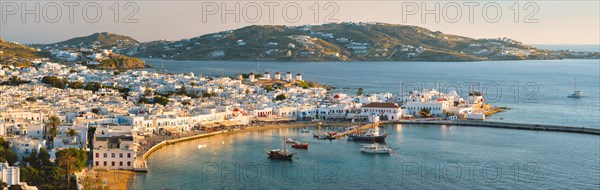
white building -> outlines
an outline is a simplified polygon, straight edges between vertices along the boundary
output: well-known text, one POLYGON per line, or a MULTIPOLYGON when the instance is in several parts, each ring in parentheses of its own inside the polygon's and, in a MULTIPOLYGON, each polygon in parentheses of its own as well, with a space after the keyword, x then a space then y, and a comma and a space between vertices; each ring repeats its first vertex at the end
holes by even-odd
POLYGON ((112 137, 97 137, 94 142, 93 157, 93 166, 98 168, 109 169, 120 169, 129 170, 134 168, 134 163, 136 156, 136 151, 137 147, 132 136, 114 136, 112 137))
POLYGON ((276 72, 274 75, 274 79, 277 80, 281 80, 281 76, 280 72, 276 72))
POLYGON ((401 107, 393 103, 382 103, 372 102, 361 107, 361 112, 365 115, 370 115, 373 113, 377 113, 380 117, 381 120, 398 121, 401 117, 402 116, 401 107))
POLYGON ((18 166, 9 166, 9 164, 5 162, 4 163, 0 163, 0 181, 1 181, 7 184, 9 187, 13 185, 19 185, 20 179, 20 171, 18 166))

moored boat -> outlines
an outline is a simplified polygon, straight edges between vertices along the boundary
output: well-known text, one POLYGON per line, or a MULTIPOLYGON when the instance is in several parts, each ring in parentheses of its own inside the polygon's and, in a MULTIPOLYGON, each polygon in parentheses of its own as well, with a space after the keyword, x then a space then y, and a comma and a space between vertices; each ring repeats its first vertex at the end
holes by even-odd
POLYGON ((349 134, 348 137, 349 140, 364 141, 370 141, 383 142, 387 136, 387 134, 383 133, 379 133, 379 131, 377 130, 371 130, 371 129, 366 132, 362 133, 357 133, 349 134))
POLYGON ((287 147, 284 139, 283 145, 283 149, 279 149, 265 150, 267 153, 268 157, 272 159, 287 160, 292 160, 293 156, 295 153, 296 152, 291 152, 287 150, 287 147))
POLYGON ((375 144, 368 144, 370 145, 365 145, 360 148, 361 152, 365 153, 374 154, 390 154, 392 153, 392 149, 385 146, 379 146, 375 144))
POLYGON ((297 142, 293 144, 292 143, 292 148, 301 149, 308 149, 309 144, 307 143, 303 143, 297 142))
POLYGON ((296 143, 297 141, 296 140, 291 138, 287 138, 285 141, 285 143, 296 143))

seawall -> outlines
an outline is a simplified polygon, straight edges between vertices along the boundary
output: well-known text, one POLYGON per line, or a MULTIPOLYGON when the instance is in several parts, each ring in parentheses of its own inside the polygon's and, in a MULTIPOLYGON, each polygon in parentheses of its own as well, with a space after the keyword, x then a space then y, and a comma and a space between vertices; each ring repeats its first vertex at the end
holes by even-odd
POLYGON ((447 125, 472 126, 479 127, 500 128, 513 129, 528 130, 549 131, 564 132, 586 134, 596 135, 600 135, 600 128, 580 127, 565 126, 553 125, 529 124, 517 123, 499 122, 485 121, 459 121, 437 120, 427 121, 413 120, 404 121, 394 122, 400 124, 424 124, 447 125))

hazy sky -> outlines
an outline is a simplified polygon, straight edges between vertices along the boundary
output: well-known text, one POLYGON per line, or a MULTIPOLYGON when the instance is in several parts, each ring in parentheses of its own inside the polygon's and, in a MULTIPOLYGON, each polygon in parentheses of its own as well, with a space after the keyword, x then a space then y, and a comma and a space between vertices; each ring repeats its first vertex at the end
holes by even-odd
POLYGON ((380 22, 421 26, 436 31, 478 38, 508 37, 529 44, 600 44, 600 0, 563 1, 559 0, 533 1, 512 1, 508 0, 494 1, 396 1, 392 0, 378 1, 312 1, 308 0, 296 1, 215 1, 185 0, 163 1, 157 0, 135 1, 58 1, 46 0, 40 1, 30 0, 22 1, 0 0, 0 36, 6 40, 24 43, 49 43, 61 41, 74 37, 105 31, 127 35, 143 41, 166 39, 176 40, 256 24, 264 25, 268 24, 287 25, 322 24, 326 22, 344 21, 365 22, 380 22), (39 3, 39 9, 35 10, 35 3, 39 3), (35 22, 36 16, 40 16, 39 22, 35 22), (240 21, 235 21, 236 13, 240 21), (236 12, 236 3, 240 5, 236 12), (436 3, 440 4, 436 12, 436 3), (439 15, 439 21, 434 20, 439 15))

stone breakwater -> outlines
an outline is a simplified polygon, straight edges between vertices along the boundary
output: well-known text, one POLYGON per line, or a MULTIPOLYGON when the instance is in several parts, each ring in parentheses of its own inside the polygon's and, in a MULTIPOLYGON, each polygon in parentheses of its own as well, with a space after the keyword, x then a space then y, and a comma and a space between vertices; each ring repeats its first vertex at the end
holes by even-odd
POLYGON ((580 127, 565 126, 553 125, 529 124, 517 123, 499 122, 485 121, 459 121, 437 120, 426 121, 420 120, 407 120, 405 121, 394 122, 396 123, 403 124, 423 124, 446 125, 471 126, 478 127, 500 128, 511 129, 529 130, 548 131, 564 132, 597 135, 600 135, 600 128, 580 127))

